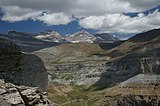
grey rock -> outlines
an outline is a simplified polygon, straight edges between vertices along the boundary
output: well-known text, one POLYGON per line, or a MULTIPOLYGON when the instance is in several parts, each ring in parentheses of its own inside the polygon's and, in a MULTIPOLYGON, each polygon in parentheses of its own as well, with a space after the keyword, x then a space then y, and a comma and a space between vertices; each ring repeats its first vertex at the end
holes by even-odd
POLYGON ((7 92, 3 94, 0 94, 0 106, 53 106, 53 105, 49 99, 47 97, 47 93, 43 92, 42 92, 36 87, 31 87, 21 86, 17 86, 13 84, 9 83, 6 83, 2 80, 0 80, 0 89, 2 90, 6 90, 7 92), (8 86, 9 84, 10 86, 10 87, 8 86))
POLYGON ((13 45, 11 45, 10 44, 10 40, 5 40, 7 39, 1 40, 0 38, 0 45, 3 45, 3 51, 1 48, 0 51, 3 54, 0 54, 0 79, 4 79, 6 82, 10 82, 17 85, 23 85, 35 87, 39 87, 41 90, 46 91, 47 89, 48 84, 47 77, 47 72, 42 61, 38 56, 30 54, 14 53, 16 52, 20 52, 18 48, 17 50, 18 46, 15 44, 13 43, 14 46, 15 45, 15 48, 10 47, 13 45), (11 51, 10 48, 12 48, 13 49, 11 51), (4 52, 5 50, 5 54, 4 52))
POLYGON ((98 88, 103 88, 113 86, 115 84, 119 83, 128 79, 138 74, 160 74, 160 54, 157 50, 157 52, 139 53, 135 53, 131 54, 119 59, 106 64, 107 65, 109 66, 109 70, 108 68, 103 74, 102 72, 101 77, 99 81, 97 82, 96 82, 95 86, 98 86, 98 88))

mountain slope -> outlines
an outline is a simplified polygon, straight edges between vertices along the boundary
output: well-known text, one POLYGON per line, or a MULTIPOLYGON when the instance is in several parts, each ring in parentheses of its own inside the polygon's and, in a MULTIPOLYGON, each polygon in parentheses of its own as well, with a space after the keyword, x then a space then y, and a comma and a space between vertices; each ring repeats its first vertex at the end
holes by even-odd
POLYGON ((105 62, 109 60, 109 57, 105 57, 98 55, 103 51, 99 46, 98 44, 86 43, 76 43, 72 44, 64 44, 57 46, 40 50, 38 51, 32 52, 41 58, 44 62, 49 74, 49 82, 52 83, 70 83, 72 82, 76 84, 85 84, 89 86, 98 80, 99 80, 99 76, 106 68, 104 64, 105 62))
POLYGON ((138 34, 124 42, 118 46, 110 50, 110 51, 107 53, 113 57, 122 56, 135 52, 139 51, 140 52, 144 52, 148 51, 152 49, 156 49, 157 47, 157 50, 160 46, 159 44, 160 38, 160 29, 155 29, 153 30, 139 34, 138 34))
POLYGON ((94 36, 96 37, 96 41, 94 42, 103 43, 111 43, 119 41, 120 40, 112 35, 105 33, 101 33, 99 34, 95 34, 94 36))
POLYGON ((111 50, 111 55, 115 58, 118 54, 118 56, 122 56, 114 60, 107 63, 106 64, 109 68, 101 75, 101 79, 95 84, 97 87, 103 88, 108 87, 126 80, 129 78, 141 73, 144 74, 160 74, 160 51, 160 29, 155 29, 157 30, 153 30, 140 34, 137 35, 118 46, 112 49, 111 50))
POLYGON ((35 53, 41 57, 45 60, 47 59, 49 62, 50 58, 52 62, 72 62, 72 61, 74 62, 92 55, 93 54, 97 52, 99 52, 103 51, 97 44, 83 43, 78 43, 74 44, 64 44, 57 46, 49 48, 44 49, 37 51, 33 52, 35 53))

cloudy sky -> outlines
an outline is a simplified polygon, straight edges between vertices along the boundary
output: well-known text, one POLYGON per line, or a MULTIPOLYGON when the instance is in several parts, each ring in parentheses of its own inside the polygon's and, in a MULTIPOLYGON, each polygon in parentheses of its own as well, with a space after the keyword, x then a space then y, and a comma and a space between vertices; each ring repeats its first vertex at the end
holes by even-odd
POLYGON ((62 35, 75 32, 79 30, 85 29, 90 32, 93 33, 99 32, 114 33, 127 35, 128 34, 138 33, 149 30, 155 28, 160 28, 160 0, 0 0, 0 32, 4 32, 8 30, 14 30, 28 32, 38 32, 42 30, 49 29, 55 30, 61 33, 62 35))

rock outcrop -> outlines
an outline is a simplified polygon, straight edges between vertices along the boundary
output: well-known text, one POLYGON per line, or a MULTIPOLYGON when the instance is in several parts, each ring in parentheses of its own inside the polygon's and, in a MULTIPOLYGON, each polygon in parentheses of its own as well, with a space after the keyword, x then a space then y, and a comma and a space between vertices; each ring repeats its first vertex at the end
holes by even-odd
POLYGON ((0 106, 53 106, 53 105, 49 99, 47 98, 47 94, 46 92, 42 92, 36 87, 31 87, 21 86, 17 86, 11 83, 6 83, 2 80, 0 80, 0 106))
POLYGON ((20 52, 20 50, 16 44, 11 44, 11 42, 10 41, 3 38, 0 41, 0 45, 2 45, 3 49, 0 49, 0 79, 4 79, 6 83, 7 82, 10 82, 17 85, 23 85, 27 86, 38 87, 42 90, 45 91, 47 90, 47 86, 48 82, 47 72, 45 68, 43 63, 40 58, 34 55, 30 54, 24 54, 20 52))

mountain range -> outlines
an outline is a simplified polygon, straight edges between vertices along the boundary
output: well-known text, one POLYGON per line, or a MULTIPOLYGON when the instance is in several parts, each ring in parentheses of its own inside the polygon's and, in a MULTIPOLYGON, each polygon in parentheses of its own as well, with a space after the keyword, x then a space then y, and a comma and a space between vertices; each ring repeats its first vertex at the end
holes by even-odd
POLYGON ((51 30, 47 30, 47 31, 42 32, 38 34, 34 35, 34 37, 38 39, 45 40, 53 42, 64 43, 77 43, 81 42, 96 43, 112 43, 118 41, 119 39, 112 35, 105 33, 97 34, 93 35, 88 32, 84 30, 77 32, 76 33, 63 36, 62 36, 57 32, 51 30))
MULTIPOLYGON (((91 34, 85 31, 81 31, 71 35, 66 36, 62 36, 56 32, 52 31, 47 31, 41 32, 37 34, 32 34, 10 31, 6 34, 1 34, 0 44, 1 66, 1 77, 8 81, 15 81, 22 84, 20 75, 22 69, 25 73, 27 69, 28 70, 33 72, 36 70, 48 70, 45 73, 45 82, 47 81, 46 76, 48 72, 48 80, 49 86, 48 90, 49 98, 55 103, 59 105, 67 105, 72 106, 78 105, 83 106, 85 103, 88 106, 106 105, 107 106, 156 106, 160 105, 159 99, 160 95, 160 85, 159 81, 160 75, 160 29, 154 29, 149 31, 138 34, 124 41, 120 41, 112 35, 102 33, 102 34, 91 35, 91 34), (20 49, 28 51, 24 46, 29 45, 28 48, 32 48, 31 54, 25 54, 19 51, 20 49), (14 77, 20 78, 12 80, 13 76, 14 77), (10 70, 5 73, 4 75, 4 70, 10 70), (35 49, 37 46, 42 48, 35 49), (42 60, 44 63, 44 67, 41 61, 42 60), (46 44, 50 44, 46 48, 46 44), (7 78, 9 74, 11 78, 7 78), (8 73, 11 71, 11 74, 8 73)), ((21 79, 28 78, 28 72, 26 76, 21 79)), ((40 75, 36 73, 37 78, 40 75)), ((37 86, 37 82, 33 84, 37 86)), ((25 80, 24 84, 26 84, 26 79, 25 80)), ((34 82, 29 80, 28 82, 34 82)))
POLYGON ((19 45, 22 51, 27 52, 31 52, 45 48, 46 48, 62 44, 69 43, 78 43, 82 42, 95 43, 113 43, 118 41, 119 39, 111 35, 107 34, 96 34, 95 36, 90 34, 89 32, 85 31, 80 31, 75 33, 71 35, 62 36, 57 32, 50 30, 45 30, 45 31, 35 34, 20 32, 12 31, 8 31, 7 34, 0 34, 0 36, 7 37, 11 39, 13 41, 18 45, 19 45))

